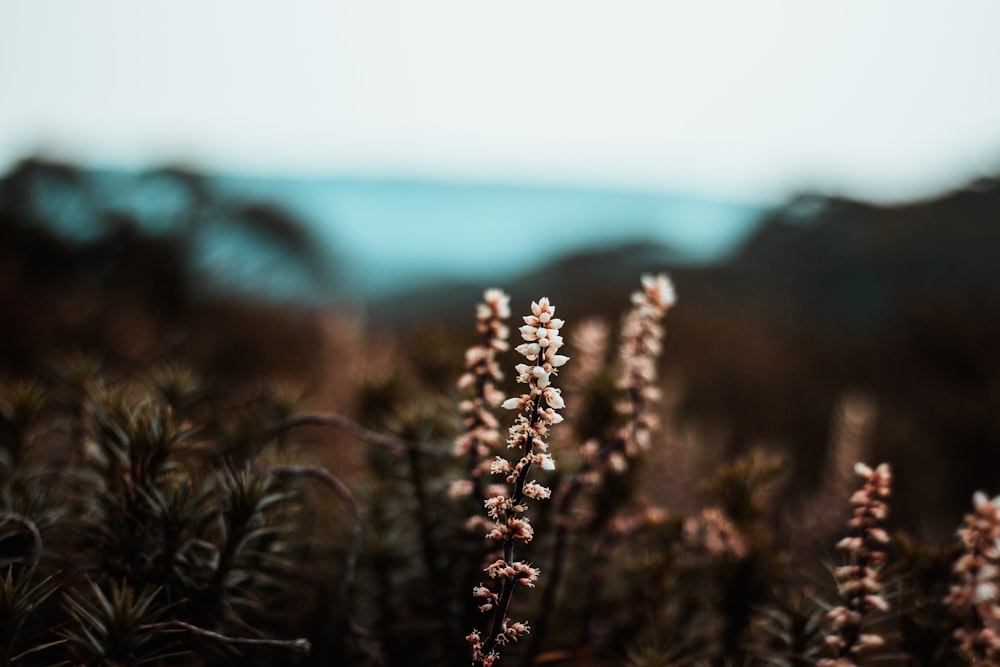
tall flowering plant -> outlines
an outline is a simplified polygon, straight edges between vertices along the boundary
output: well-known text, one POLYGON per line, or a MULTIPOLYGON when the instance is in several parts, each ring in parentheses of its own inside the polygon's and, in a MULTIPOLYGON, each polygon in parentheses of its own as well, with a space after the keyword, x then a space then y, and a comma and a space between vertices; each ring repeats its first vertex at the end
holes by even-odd
POLYGON ((997 582, 1000 571, 1000 495, 990 500, 983 492, 977 492, 973 497, 974 512, 966 515, 964 525, 957 533, 963 548, 963 553, 956 562, 953 569, 959 580, 945 600, 945 604, 956 610, 972 610, 972 623, 956 631, 955 636, 970 664, 976 667, 989 667, 997 664, 993 657, 1000 647, 1000 587, 997 582))
POLYGON ((625 453, 630 456, 649 447, 652 433, 657 428, 657 419, 650 407, 660 396, 657 384, 657 363, 662 350, 662 341, 665 334, 662 321, 666 313, 676 303, 676 293, 670 278, 664 274, 652 275, 648 274, 641 277, 641 289, 631 294, 632 307, 622 320, 618 365, 617 386, 625 396, 618 407, 620 412, 626 419, 626 424, 620 436, 625 446, 625 453))
POLYGON ((886 546, 890 538, 882 525, 888 514, 888 500, 891 488, 891 469, 885 462, 873 469, 862 463, 857 463, 854 470, 863 481, 862 486, 850 499, 853 509, 852 516, 848 523, 850 534, 838 543, 837 547, 849 555, 849 563, 837 569, 836 573, 844 600, 843 604, 832 609, 828 614, 834 632, 826 637, 827 643, 837 651, 837 658, 819 660, 820 667, 850 667, 861 664, 861 653, 866 650, 881 647, 885 640, 881 635, 863 630, 866 617, 874 612, 886 612, 889 608, 888 602, 881 594, 880 569, 886 559, 886 546))
POLYGON ((458 381, 458 388, 468 392, 472 395, 459 403, 465 429, 456 441, 454 452, 468 463, 471 479, 457 489, 457 493, 464 495, 471 492, 480 500, 485 499, 482 477, 490 472, 490 454, 498 448, 501 440, 498 421, 490 409, 497 408, 504 399, 503 394, 495 385, 504 378, 496 358, 497 353, 508 350, 509 327, 505 324, 510 315, 509 296, 499 289, 486 289, 482 303, 478 304, 476 312, 476 331, 480 338, 480 342, 466 351, 466 371, 458 381))
POLYGON ((573 483, 597 483, 606 467, 621 471, 626 470, 629 461, 650 447, 659 420, 653 408, 660 397, 660 390, 657 384, 659 358, 662 352, 665 333, 663 319, 676 302, 676 292, 670 277, 662 273, 657 275, 645 274, 641 277, 641 289, 632 292, 630 298, 632 306, 622 319, 620 331, 618 351, 615 362, 615 384, 620 396, 615 408, 624 422, 610 442, 603 444, 593 440, 582 443, 580 449, 584 463, 573 483))
POLYGON ((563 420, 558 411, 565 406, 560 390, 552 385, 552 380, 569 358, 558 353, 564 342, 560 332, 564 322, 555 317, 555 309, 546 297, 531 303, 531 315, 524 316, 520 334, 524 342, 515 349, 528 361, 516 366, 518 383, 526 385, 526 391, 503 402, 504 409, 519 411, 510 429, 507 445, 520 456, 515 462, 497 455, 491 466, 491 473, 505 477, 509 492, 488 498, 484 504, 493 526, 487 537, 499 545, 500 555, 484 569, 491 582, 474 588, 473 595, 482 600, 480 610, 492 613, 491 623, 485 637, 476 629, 467 638, 472 648, 474 664, 489 667, 499 659, 498 648, 517 640, 529 632, 528 623, 511 621, 507 614, 515 588, 519 585, 533 587, 539 571, 529 563, 514 559, 515 544, 531 542, 533 529, 526 515, 527 501, 546 499, 552 495, 550 489, 528 478, 531 468, 536 465, 548 471, 555 468, 554 460, 546 450, 550 426, 563 420))

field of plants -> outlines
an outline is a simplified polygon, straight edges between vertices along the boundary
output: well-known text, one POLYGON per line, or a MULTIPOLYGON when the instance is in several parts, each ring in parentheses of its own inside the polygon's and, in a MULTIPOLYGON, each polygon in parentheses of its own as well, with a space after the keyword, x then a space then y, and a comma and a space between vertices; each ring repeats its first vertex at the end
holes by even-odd
MULTIPOLYGON (((492 286, 458 318, 449 317, 401 335, 377 331, 351 313, 329 312, 318 321, 262 307, 193 308, 184 295, 144 316, 109 306, 92 320, 131 313, 134 355, 80 325, 73 336, 44 332, 18 285, 43 240, 18 240, 19 265, 3 277, 5 317, 5 362, 0 384, 0 665, 543 665, 710 666, 992 665, 1000 648, 1000 501, 970 484, 963 512, 938 540, 896 520, 896 469, 909 461, 876 457, 881 404, 870 393, 843 391, 830 403, 828 437, 804 492, 795 452, 765 443, 728 450, 710 425, 685 411, 684 387, 664 362, 673 342, 673 320, 690 302, 666 272, 638 273, 610 317, 604 312, 572 318, 540 278, 523 302, 492 286), (246 349, 219 344, 220 332, 254 328, 253 315, 261 326, 246 349), (207 312, 215 317, 214 337, 191 334, 207 312), (32 347, 34 326, 52 345, 32 347)), ((5 243, 27 227, 16 174, 3 182, 5 243)), ((32 286, 37 304, 57 304, 67 282, 32 286)), ((106 284, 140 303, 145 292, 129 292, 111 277, 106 284)), ((66 321, 85 321, 77 312, 53 308, 66 321)), ((920 515, 919 503, 907 497, 907 517, 920 515)))

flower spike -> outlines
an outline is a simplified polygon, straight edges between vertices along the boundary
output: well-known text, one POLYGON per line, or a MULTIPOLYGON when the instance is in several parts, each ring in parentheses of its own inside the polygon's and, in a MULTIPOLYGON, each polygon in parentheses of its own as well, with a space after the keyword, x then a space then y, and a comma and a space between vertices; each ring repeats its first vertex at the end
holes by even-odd
POLYGON ((520 456, 515 462, 498 456, 489 465, 491 473, 505 476, 510 492, 484 500, 484 505, 493 525, 487 537, 498 542, 503 554, 484 570, 493 584, 475 586, 474 597, 484 600, 479 609, 492 612, 491 628, 484 638, 477 630, 468 636, 475 665, 486 667, 499 660, 499 649, 529 633, 530 629, 526 623, 513 622, 506 616, 516 585, 532 587, 539 574, 536 568, 514 558, 514 544, 531 542, 534 533, 526 513, 528 500, 541 500, 551 498, 551 489, 526 478, 533 465, 547 471, 556 468, 546 441, 550 426, 563 420, 558 412, 565 404, 560 390, 552 384, 568 357, 558 353, 564 342, 560 332, 564 321, 555 317, 555 308, 546 297, 531 303, 531 314, 523 317, 524 325, 519 329, 523 342, 515 348, 528 362, 516 365, 517 382, 526 386, 524 392, 502 402, 502 408, 518 411, 507 440, 508 448, 516 450, 520 456))

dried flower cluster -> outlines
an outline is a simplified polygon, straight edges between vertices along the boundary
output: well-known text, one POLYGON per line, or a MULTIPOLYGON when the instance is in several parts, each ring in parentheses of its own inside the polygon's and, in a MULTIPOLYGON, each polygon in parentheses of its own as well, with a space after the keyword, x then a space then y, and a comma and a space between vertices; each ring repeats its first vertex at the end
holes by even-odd
POLYGON ((510 317, 509 296, 499 289, 487 289, 484 293, 484 301, 476 306, 476 331, 480 338, 480 343, 466 350, 465 361, 466 371, 458 381, 459 389, 470 392, 472 396, 460 402, 459 409, 462 415, 464 431, 456 441, 455 453, 466 460, 470 470, 470 480, 462 480, 467 483, 452 489, 458 494, 466 495, 473 492, 483 499, 482 476, 490 472, 490 456, 500 445, 499 423, 490 409, 498 407, 505 397, 495 384, 503 379, 503 374, 496 359, 497 353, 508 350, 509 329, 505 321, 510 317))
POLYGON ((849 555, 849 563, 835 570, 844 604, 833 609, 828 613, 834 632, 826 637, 827 643, 837 651, 837 658, 820 660, 819 667, 846 667, 860 664, 860 654, 867 649, 881 647, 884 643, 883 637, 876 633, 863 633, 863 624, 871 611, 888 611, 889 604, 881 594, 882 584, 879 580, 880 567, 886 560, 885 546, 889 540, 888 533, 880 525, 888 515, 887 501, 891 487, 891 473, 888 464, 884 463, 873 469, 862 463, 856 463, 855 472, 864 480, 862 486, 850 499, 854 513, 848 524, 851 533, 836 545, 849 555))
POLYGON ((474 588, 474 595, 483 600, 480 610, 493 612, 491 627, 485 639, 475 630, 467 638, 472 647, 474 663, 489 667, 500 657, 496 647, 515 641, 529 632, 528 624, 512 622, 506 615, 516 585, 533 586, 539 574, 536 568, 514 558, 514 544, 531 542, 534 530, 525 515, 527 499, 544 499, 550 497, 551 490, 526 477, 534 465, 550 470, 554 468, 553 458, 546 452, 549 427, 563 420, 557 411, 565 406, 559 389, 550 383, 569 358, 558 353, 564 342, 559 332, 564 322, 554 317, 555 309, 545 297, 531 304, 532 314, 525 316, 520 332, 524 342, 515 349, 529 362, 516 365, 518 383, 527 385, 527 391, 503 402, 504 409, 520 411, 509 431, 508 446, 521 454, 516 462, 497 456, 491 467, 491 473, 505 476, 510 492, 485 500, 487 514, 494 523, 487 537, 500 544, 503 553, 484 570, 493 583, 492 587, 481 585, 474 588))
POLYGON ((621 435, 627 455, 633 455, 639 450, 647 449, 650 444, 652 431, 657 427, 657 418, 649 408, 660 396, 657 384, 657 360, 661 352, 664 330, 661 320, 677 300, 672 281, 664 274, 654 275, 643 275, 641 279, 642 288, 631 295, 632 308, 623 319, 619 352, 617 385, 627 394, 618 410, 627 418, 627 425, 621 435))
POLYGON ((977 666, 996 665, 990 658, 1000 646, 1000 610, 997 578, 1000 568, 1000 495, 990 500, 983 492, 977 492, 973 497, 974 512, 965 516, 965 524, 957 533, 964 550, 963 554, 955 563, 954 570, 960 581, 952 589, 945 602, 949 606, 973 611, 975 621, 972 627, 960 628, 955 635, 971 664, 977 666))

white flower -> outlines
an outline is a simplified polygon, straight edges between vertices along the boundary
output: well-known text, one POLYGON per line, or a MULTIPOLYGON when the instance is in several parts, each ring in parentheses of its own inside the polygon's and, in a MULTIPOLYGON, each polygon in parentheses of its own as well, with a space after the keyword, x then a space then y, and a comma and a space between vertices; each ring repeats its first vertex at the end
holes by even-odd
POLYGON ((540 380, 544 378, 547 380, 550 373, 546 371, 544 367, 540 366, 534 366, 532 369, 532 373, 534 377, 540 380))
POLYGON ((542 411, 546 420, 552 424, 558 424, 563 422, 564 420, 563 416, 551 408, 546 408, 542 410, 542 411))
POLYGON ((544 396, 546 402, 552 409, 561 409, 565 407, 565 403, 558 389, 550 387, 545 389, 544 396))
POLYGON ((864 633, 859 635, 857 643, 857 650, 861 650, 868 648, 881 647, 884 643, 884 639, 879 635, 871 633, 864 633))
POLYGON ((447 489, 448 496, 454 498, 465 497, 471 495, 473 490, 473 482, 470 480, 466 480, 456 480, 450 483, 447 489))
POLYGON ((882 612, 886 612, 890 609, 888 602, 880 595, 871 594, 864 597, 865 601, 872 607, 882 612))
POLYGON ((524 356, 529 360, 535 360, 540 352, 541 350, 539 343, 523 343, 515 348, 516 351, 524 356))
POLYGON ((975 586, 972 598, 974 604, 978 605, 996 599, 998 590, 997 586, 994 582, 980 582, 975 586))
POLYGON ((980 506, 984 505, 989 502, 988 496, 982 491, 976 491, 973 496, 973 503, 974 507, 978 509, 980 506))
POLYGON ((655 305, 661 308, 666 308, 672 306, 676 301, 676 294, 672 283, 666 275, 661 273, 656 276, 648 275, 641 276, 641 283, 647 296, 653 301, 655 305))
POLYGON ((555 307, 550 305, 548 297, 543 297, 537 302, 532 301, 531 308, 532 312, 536 317, 540 317, 544 311, 552 315, 554 315, 555 311, 555 307))
POLYGON ((551 490, 547 487, 540 485, 533 481, 525 484, 523 491, 526 497, 534 499, 548 499, 551 495, 551 490))
POLYGON ((510 316, 509 302, 510 297, 501 290, 496 288, 490 288, 485 291, 484 296, 484 300, 488 306, 492 308, 497 317, 505 319, 510 316))

